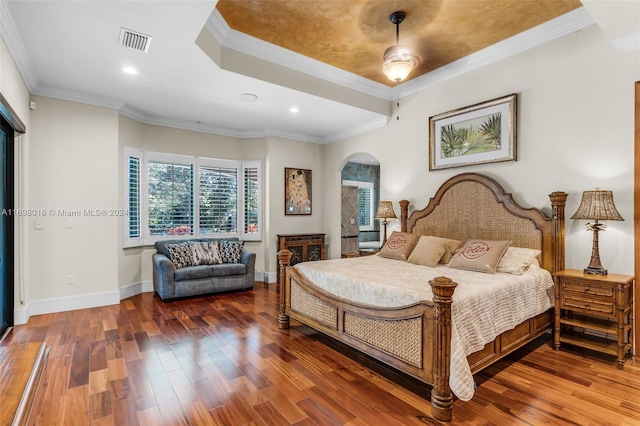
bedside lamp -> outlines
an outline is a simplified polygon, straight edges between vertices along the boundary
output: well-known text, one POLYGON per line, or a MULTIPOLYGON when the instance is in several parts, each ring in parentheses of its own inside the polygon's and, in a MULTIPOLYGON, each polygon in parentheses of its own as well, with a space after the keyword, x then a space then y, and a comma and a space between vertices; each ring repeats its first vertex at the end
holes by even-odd
POLYGON ((381 223, 384 227, 384 231, 382 246, 384 246, 386 242, 387 238, 387 226, 389 223, 389 219, 396 219, 397 217, 393 209, 392 201, 379 201, 378 207, 376 213, 374 217, 376 219, 382 219, 381 223))
POLYGON ((593 242, 591 258, 589 266, 583 270, 585 274, 602 275, 607 275, 608 271, 602 267, 599 256, 598 233, 605 230, 606 225, 598 222, 600 220, 611 220, 622 221, 624 220, 618 212, 614 204, 612 191, 597 189, 593 191, 584 191, 582 195, 582 199, 578 209, 571 218, 575 219, 594 220, 594 223, 587 223, 587 230, 593 231, 593 242))

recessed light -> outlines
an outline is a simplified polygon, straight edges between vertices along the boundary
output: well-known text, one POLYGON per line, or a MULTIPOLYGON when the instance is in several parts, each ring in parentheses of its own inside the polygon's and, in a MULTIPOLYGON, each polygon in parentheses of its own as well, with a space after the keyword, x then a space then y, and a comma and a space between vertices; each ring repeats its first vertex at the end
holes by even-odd
POLYGON ((297 113, 299 112, 299 108, 297 107, 292 107, 288 110, 292 113, 297 113))
POLYGON ((138 74, 139 74, 139 72, 138 70, 134 68, 129 66, 126 66, 122 68, 122 71, 125 73, 133 75, 138 74))
POLYGON ((238 97, 241 101, 250 102, 254 102, 258 100, 259 99, 258 96, 252 93, 242 93, 238 95, 238 97))

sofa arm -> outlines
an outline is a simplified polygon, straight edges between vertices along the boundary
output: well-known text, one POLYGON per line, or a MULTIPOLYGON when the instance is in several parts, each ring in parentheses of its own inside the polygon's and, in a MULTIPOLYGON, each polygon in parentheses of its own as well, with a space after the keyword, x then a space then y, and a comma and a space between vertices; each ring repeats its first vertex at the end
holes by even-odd
POLYGON ((175 266, 171 260, 166 256, 162 254, 155 253, 152 257, 153 267, 153 284, 155 292, 157 293, 162 300, 175 298, 175 266))
POLYGON ((241 254, 240 263, 245 264, 246 268, 245 285, 245 289, 249 289, 254 287, 255 283, 255 266, 256 254, 248 251, 244 249, 241 254))

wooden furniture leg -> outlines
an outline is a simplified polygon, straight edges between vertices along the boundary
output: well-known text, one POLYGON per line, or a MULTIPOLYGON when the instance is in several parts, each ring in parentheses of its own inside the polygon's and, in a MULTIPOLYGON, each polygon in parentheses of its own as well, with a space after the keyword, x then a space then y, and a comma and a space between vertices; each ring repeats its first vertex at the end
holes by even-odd
POLYGON ((435 307, 435 326, 433 364, 433 388, 431 393, 432 411, 434 418, 443 421, 452 421, 453 395, 449 383, 450 369, 452 328, 451 321, 451 313, 452 297, 457 284, 447 277, 437 277, 429 282, 432 290, 435 307))
POLYGON ((289 265, 292 254, 289 250, 280 250, 277 255, 279 263, 280 274, 279 275, 280 279, 279 286, 280 297, 279 312, 279 329, 288 329, 290 325, 290 319, 286 312, 286 293, 285 289, 286 273, 286 269, 289 265))

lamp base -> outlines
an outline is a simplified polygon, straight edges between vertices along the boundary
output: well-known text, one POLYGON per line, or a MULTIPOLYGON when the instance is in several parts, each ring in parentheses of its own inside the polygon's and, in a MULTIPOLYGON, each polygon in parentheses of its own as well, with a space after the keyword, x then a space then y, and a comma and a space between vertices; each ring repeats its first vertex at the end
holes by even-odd
POLYGON ((588 267, 583 270, 584 274, 595 275, 599 275, 601 276, 608 275, 608 273, 607 269, 600 267, 588 267))

